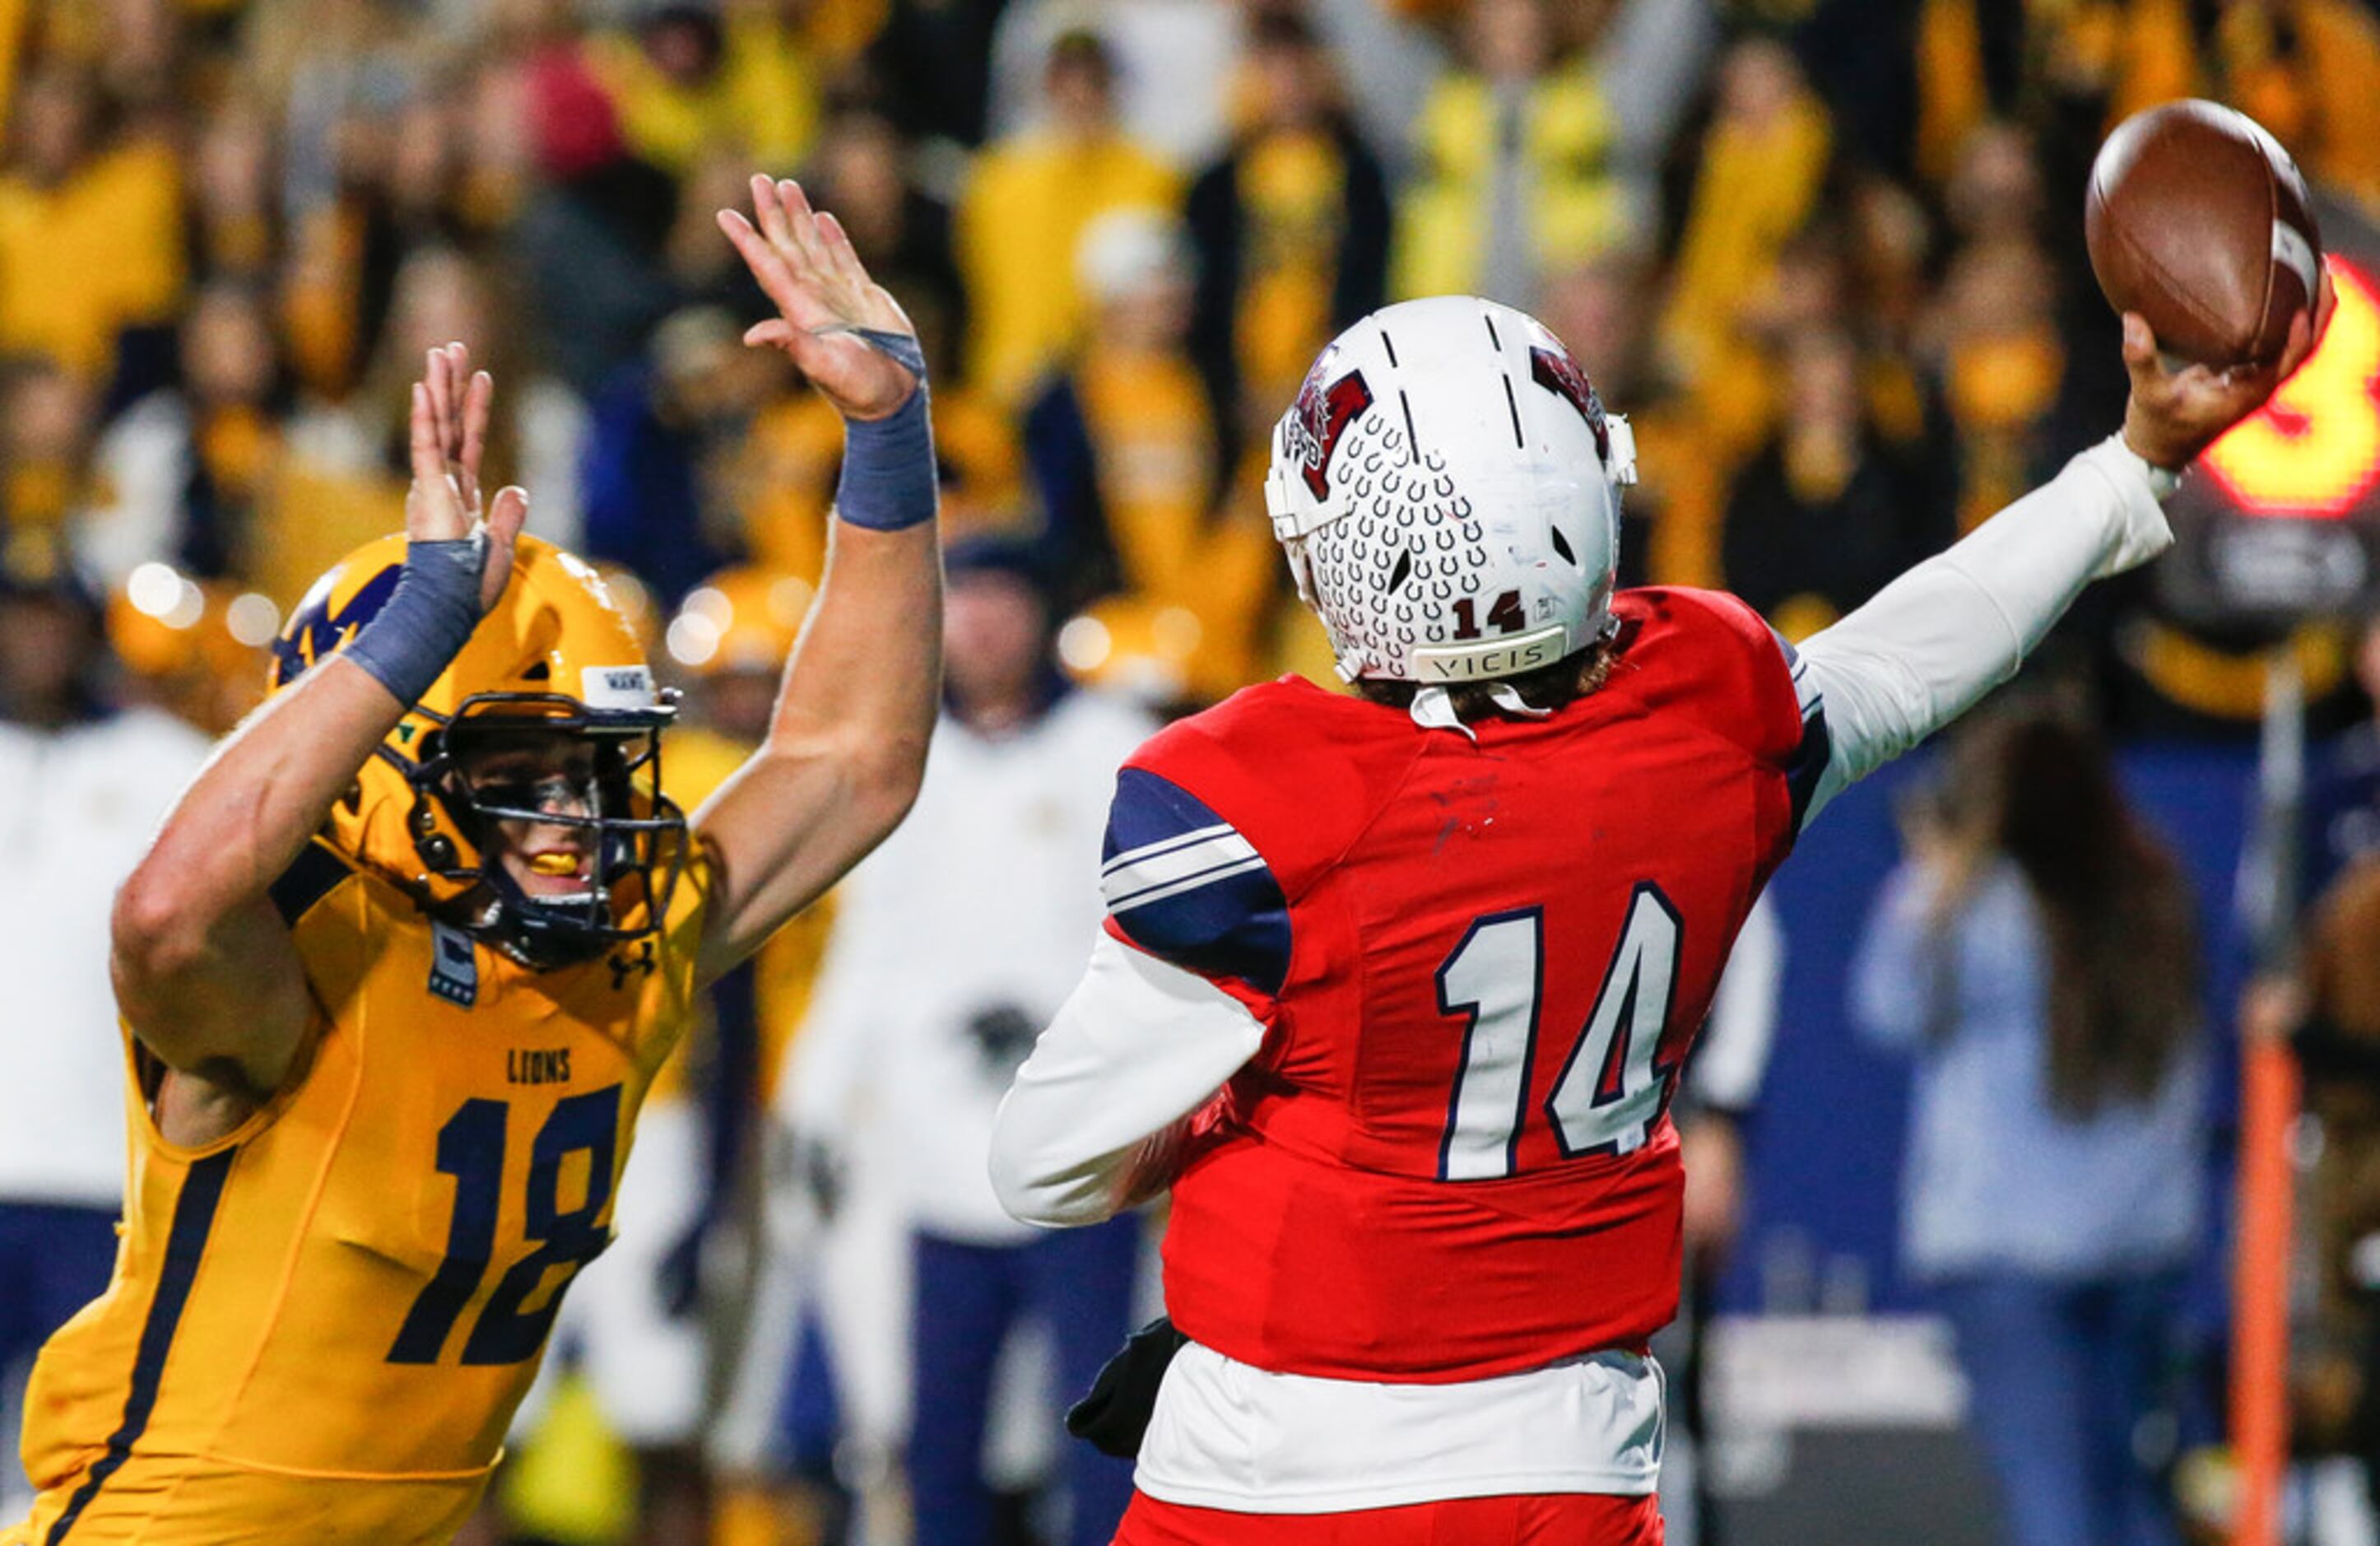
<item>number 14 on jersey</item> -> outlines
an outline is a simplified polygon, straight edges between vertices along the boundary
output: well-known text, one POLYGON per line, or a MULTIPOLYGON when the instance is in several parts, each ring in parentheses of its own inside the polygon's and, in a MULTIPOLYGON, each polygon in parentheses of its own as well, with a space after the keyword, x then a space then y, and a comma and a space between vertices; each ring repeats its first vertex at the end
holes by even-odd
MULTIPOLYGON (((1546 943, 1542 908, 1530 907, 1477 917, 1436 973, 1439 1011, 1463 1021, 1463 1045, 1440 1148, 1439 1177, 1446 1180, 1488 1179, 1512 1175, 1539 1047, 1546 943)), ((1634 886, 1623 931, 1583 1029, 1568 1046, 1557 1083, 1542 1107, 1564 1158, 1632 1151, 1646 1139, 1664 1105, 1668 1071, 1656 1061, 1672 1007, 1681 934, 1678 912, 1657 884, 1645 881, 1634 886)))

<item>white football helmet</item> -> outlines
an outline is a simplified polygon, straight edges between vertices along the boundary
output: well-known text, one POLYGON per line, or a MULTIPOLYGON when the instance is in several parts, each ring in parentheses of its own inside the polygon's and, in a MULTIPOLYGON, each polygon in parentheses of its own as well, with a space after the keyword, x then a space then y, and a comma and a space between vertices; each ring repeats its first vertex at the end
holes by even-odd
POLYGON ((1607 414, 1578 362, 1545 326, 1520 311, 1479 298, 1442 296, 1389 306, 1348 328, 1322 352, 1273 434, 1266 505, 1302 596, 1322 618, 1342 676, 1448 686, 1507 677, 1555 663, 1608 635, 1618 553, 1619 488, 1635 481, 1633 440, 1623 417, 1607 414))

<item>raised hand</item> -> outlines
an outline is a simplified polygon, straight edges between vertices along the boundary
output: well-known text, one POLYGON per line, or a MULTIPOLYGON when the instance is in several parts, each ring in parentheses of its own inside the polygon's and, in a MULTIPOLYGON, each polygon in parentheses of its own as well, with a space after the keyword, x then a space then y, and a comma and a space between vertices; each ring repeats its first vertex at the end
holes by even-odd
POLYGON ((2178 470, 2191 463, 2223 432, 2262 407, 2278 386, 2302 364, 2327 324, 2337 297, 2326 271, 2314 309, 2296 318, 2288 343, 2278 359, 2265 365, 2219 371, 2196 362, 2169 372, 2161 363, 2154 333, 2140 313, 2127 312, 2123 318, 2123 356, 2131 383, 2123 429, 2126 444, 2154 466, 2178 470))
POLYGON ((813 211, 798 183, 755 176, 751 181, 758 227, 736 210, 721 210, 718 222, 781 314, 747 331, 747 345, 780 347, 847 419, 884 419, 899 409, 917 387, 917 378, 907 369, 855 335, 860 328, 914 336, 915 327, 888 292, 869 279, 844 229, 832 215, 813 211))
POLYGON ((526 519, 528 499, 521 488, 510 485, 496 493, 492 507, 482 509, 480 478, 493 392, 492 379, 486 371, 471 371, 468 348, 458 342, 430 350, 423 377, 412 389, 409 422, 412 481, 405 503, 407 540, 426 542, 457 540, 484 530, 489 542, 480 598, 482 613, 493 606, 508 578, 515 543, 526 519))

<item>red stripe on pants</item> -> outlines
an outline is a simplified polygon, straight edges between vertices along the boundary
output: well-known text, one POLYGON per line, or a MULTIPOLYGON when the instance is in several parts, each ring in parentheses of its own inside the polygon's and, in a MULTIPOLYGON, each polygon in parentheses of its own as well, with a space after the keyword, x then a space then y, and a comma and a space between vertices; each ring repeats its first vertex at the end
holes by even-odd
POLYGON ((1115 1546, 1660 1546, 1664 1535, 1656 1498, 1591 1494, 1516 1495, 1439 1501, 1398 1507, 1309 1515, 1256 1515, 1169 1503, 1135 1492, 1115 1540, 1115 1546))

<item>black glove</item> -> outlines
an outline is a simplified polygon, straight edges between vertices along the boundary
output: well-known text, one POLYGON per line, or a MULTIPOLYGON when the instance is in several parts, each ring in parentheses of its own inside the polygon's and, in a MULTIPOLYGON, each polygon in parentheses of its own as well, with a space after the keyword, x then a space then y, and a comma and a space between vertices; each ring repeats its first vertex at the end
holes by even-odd
POLYGON ((845 1188, 846 1168, 840 1151, 833 1144, 815 1138, 796 1138, 789 1152, 794 1180, 807 1196, 820 1220, 831 1223, 836 1218, 845 1188))
POLYGON ((700 1297, 702 1258, 712 1221, 708 1214, 693 1223, 663 1256, 657 1269, 657 1291, 666 1317, 681 1321, 694 1314, 700 1297))
POLYGON ((967 1020, 965 1029, 976 1044, 984 1072, 1003 1089, 1032 1052, 1042 1024, 1015 1004, 999 1004, 979 1010, 967 1020))
POLYGON ((1161 1381, 1175 1354, 1190 1340, 1162 1315, 1132 1335, 1100 1370, 1089 1393, 1069 1408, 1065 1420, 1067 1430, 1107 1455, 1127 1459, 1135 1458, 1151 1417, 1161 1381))

